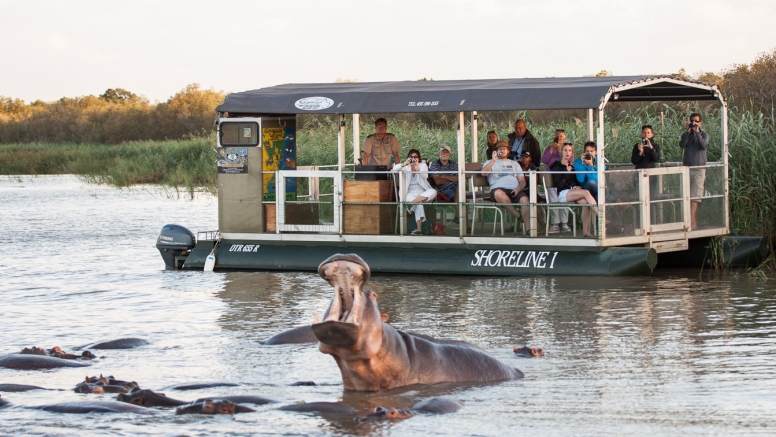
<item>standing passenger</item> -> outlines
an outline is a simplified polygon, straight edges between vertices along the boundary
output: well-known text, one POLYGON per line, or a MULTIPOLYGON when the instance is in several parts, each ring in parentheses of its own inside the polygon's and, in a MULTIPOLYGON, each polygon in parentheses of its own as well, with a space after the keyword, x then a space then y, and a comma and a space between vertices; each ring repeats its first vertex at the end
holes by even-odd
MULTIPOLYGON (((709 137, 707 133, 701 130, 702 123, 700 114, 694 113, 689 116, 689 122, 685 123, 686 132, 682 134, 679 144, 680 148, 684 149, 683 165, 688 166, 704 166, 707 161, 707 152, 709 141, 709 137)), ((705 169, 700 169, 690 170, 691 223, 691 230, 697 229, 696 213, 704 193, 705 169)))
POLYGON ((400 163, 400 155, 401 147, 396 137, 392 134, 387 132, 387 122, 385 118, 379 118, 375 120, 375 133, 368 136, 365 140, 361 148, 364 155, 363 161, 364 165, 381 165, 391 168, 391 159, 393 156, 393 162, 400 163))
POLYGON ((660 159, 660 146, 653 139, 654 135, 653 128, 649 125, 644 125, 642 128, 641 141, 633 147, 631 162, 635 165, 635 169, 655 168, 660 159))

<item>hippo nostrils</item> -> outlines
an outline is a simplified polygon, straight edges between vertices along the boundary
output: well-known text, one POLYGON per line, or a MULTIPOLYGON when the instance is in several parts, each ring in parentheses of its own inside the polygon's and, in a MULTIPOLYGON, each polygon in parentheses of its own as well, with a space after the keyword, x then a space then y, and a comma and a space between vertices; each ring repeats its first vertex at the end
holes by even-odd
POLYGON ((372 391, 414 384, 433 384, 443 382, 486 382, 521 378, 523 374, 518 369, 505 365, 475 346, 462 342, 439 341, 427 337, 399 331, 384 322, 376 302, 377 294, 361 289, 370 275, 369 268, 361 258, 354 254, 346 255, 337 254, 329 258, 319 266, 319 272, 334 288, 334 296, 322 323, 313 324, 312 329, 319 341, 319 350, 334 357, 341 371, 344 388, 348 390, 365 390, 372 391))

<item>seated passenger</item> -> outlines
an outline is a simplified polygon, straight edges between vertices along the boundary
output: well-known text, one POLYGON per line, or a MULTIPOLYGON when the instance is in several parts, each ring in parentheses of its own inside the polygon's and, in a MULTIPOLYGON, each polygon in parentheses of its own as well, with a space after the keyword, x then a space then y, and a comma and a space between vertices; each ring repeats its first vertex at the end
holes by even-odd
MULTIPOLYGON (((573 155, 573 146, 567 143, 563 145, 561 152, 561 159, 555 162, 550 166, 550 170, 554 172, 565 172, 563 173, 553 173, 553 181, 554 185, 558 191, 558 198, 561 203, 595 204, 597 203, 589 191, 581 187, 579 182, 574 174, 574 166, 572 165, 573 155)), ((597 217, 599 208, 595 207, 588 208, 584 207, 582 212, 583 234, 586 237, 593 237, 588 231, 590 222, 590 216, 591 210, 597 217)))
MULTIPOLYGON (((582 188, 590 191, 597 204, 598 188, 598 178, 597 169, 598 165, 597 156, 597 147, 594 141, 589 141, 584 144, 584 154, 576 160, 573 165, 577 180, 582 188), (582 173, 584 172, 594 172, 592 173, 582 173)), ((607 201, 612 201, 607 195, 607 201)))
MULTIPOLYGON (((523 190, 526 185, 526 180, 518 163, 508 158, 510 152, 507 141, 498 141, 497 148, 493 153, 490 160, 485 163, 482 168, 482 175, 487 177, 491 191, 490 192, 491 198, 498 203, 507 204, 505 208, 511 212, 516 218, 520 215, 511 203, 528 203, 529 199, 523 190)), ((526 211, 523 215, 523 220, 527 231, 529 231, 530 222, 530 218, 527 213, 527 205, 525 205, 526 211)))
MULTIPOLYGON (((445 144, 441 144, 439 151, 439 159, 430 164, 431 177, 434 183, 442 201, 447 201, 456 202, 458 189, 458 165, 456 161, 450 159, 451 153, 450 147, 445 144), (432 173, 434 172, 443 172, 441 173, 432 173)), ((456 224, 459 222, 458 213, 453 220, 456 224)))
POLYGON ((490 159, 492 156, 494 151, 496 151, 497 144, 499 141, 498 134, 492 130, 487 132, 487 136, 486 145, 487 149, 485 155, 486 159, 490 159))
POLYGON ((548 145, 544 152, 542 156, 541 161, 547 168, 553 163, 561 158, 561 150, 562 146, 566 141, 566 135, 564 129, 556 129, 554 138, 552 143, 548 145))
POLYGON ((401 171, 405 173, 403 185, 400 189, 401 201, 413 204, 408 206, 408 213, 414 213, 416 224, 416 229, 411 232, 412 235, 422 235, 422 224, 426 219, 424 208, 421 202, 434 200, 438 192, 428 183, 428 168, 426 164, 421 161, 421 156, 419 151, 415 149, 411 149, 408 153, 408 159, 403 163, 397 163, 391 171, 395 172, 401 171))
MULTIPOLYGON (((519 164, 524 173, 532 171, 538 171, 537 166, 533 164, 531 155, 529 151, 523 151, 520 156, 519 164)), ((530 200, 530 182, 528 175, 525 173, 526 185, 522 193, 530 200)), ((521 205, 521 212, 524 218, 529 216, 529 205, 521 205)), ((546 217, 544 213, 544 209, 538 209, 538 220, 544 224, 546 217)), ((531 201, 529 200, 526 203, 531 201)))

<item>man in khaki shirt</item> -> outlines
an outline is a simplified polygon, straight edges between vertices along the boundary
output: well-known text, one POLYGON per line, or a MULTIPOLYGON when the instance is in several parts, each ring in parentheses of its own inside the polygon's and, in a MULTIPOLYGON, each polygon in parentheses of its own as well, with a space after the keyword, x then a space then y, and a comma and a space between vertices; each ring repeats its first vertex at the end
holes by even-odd
POLYGON ((392 134, 387 132, 387 121, 383 118, 378 118, 375 122, 375 133, 367 137, 362 146, 364 165, 383 165, 390 168, 394 165, 391 162, 391 155, 394 159, 393 163, 401 163, 400 156, 401 147, 396 137, 392 134))

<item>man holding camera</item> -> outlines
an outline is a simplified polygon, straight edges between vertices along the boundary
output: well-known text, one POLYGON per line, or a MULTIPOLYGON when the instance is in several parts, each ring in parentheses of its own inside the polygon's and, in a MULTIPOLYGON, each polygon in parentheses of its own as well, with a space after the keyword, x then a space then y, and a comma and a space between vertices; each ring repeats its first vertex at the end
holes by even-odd
MULTIPOLYGON (((705 132, 701 130, 702 120, 700 114, 694 113, 690 115, 689 120, 685 125, 686 132, 682 134, 679 144, 680 148, 684 149, 683 161, 683 165, 688 166, 705 166, 707 159, 707 152, 709 141, 709 135, 705 132)), ((705 168, 703 169, 690 169, 690 176, 691 218, 691 230, 697 229, 696 213, 704 193, 705 173, 705 168)))
MULTIPOLYGON (((524 191, 526 185, 526 181, 521 168, 518 163, 508 158, 510 154, 509 147, 507 141, 498 141, 496 150, 493 153, 490 160, 485 163, 482 168, 482 175, 487 177, 490 188, 490 197, 499 204, 506 204, 505 208, 511 212, 516 218, 521 215, 511 203, 529 203, 528 198, 524 191)), ((528 206, 524 204, 526 213, 523 216, 526 232, 528 232, 530 225, 530 218, 527 212, 528 206)))
POLYGON ((655 168, 660 159, 660 147, 654 140, 654 133, 650 124, 642 126, 641 140, 633 148, 631 161, 637 169, 655 168))
POLYGON ((584 144, 584 154, 576 160, 573 165, 577 180, 582 188, 589 191, 598 204, 598 192, 597 155, 597 147, 594 141, 589 141, 584 144))

